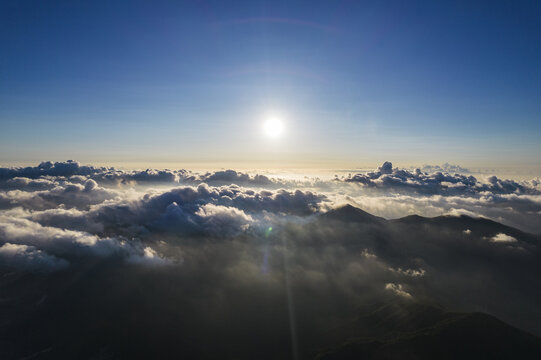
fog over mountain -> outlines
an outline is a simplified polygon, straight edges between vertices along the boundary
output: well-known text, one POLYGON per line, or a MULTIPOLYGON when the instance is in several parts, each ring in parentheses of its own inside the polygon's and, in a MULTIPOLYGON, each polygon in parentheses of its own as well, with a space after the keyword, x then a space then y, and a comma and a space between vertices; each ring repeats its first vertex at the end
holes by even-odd
POLYGON ((198 174, 184 170, 124 171, 83 165, 70 161, 59 163, 45 162, 35 167, 0 169, 0 259, 1 311, 0 337, 2 358, 143 358, 175 355, 188 358, 307 358, 340 359, 362 356, 377 358, 407 353, 418 359, 444 353, 446 346, 423 352, 429 344, 446 339, 447 346, 470 350, 452 353, 456 357, 496 354, 518 353, 524 358, 535 358, 541 354, 541 282, 536 275, 541 271, 540 229, 541 197, 538 181, 520 182, 489 177, 485 182, 470 175, 399 170, 387 162, 373 172, 328 180, 312 179, 297 181, 241 173, 231 170, 198 174), (465 333, 480 339, 476 343, 465 333))

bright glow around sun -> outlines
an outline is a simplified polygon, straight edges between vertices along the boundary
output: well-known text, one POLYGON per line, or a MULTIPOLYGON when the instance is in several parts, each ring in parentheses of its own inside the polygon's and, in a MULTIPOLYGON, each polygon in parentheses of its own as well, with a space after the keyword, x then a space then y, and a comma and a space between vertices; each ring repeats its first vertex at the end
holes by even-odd
POLYGON ((279 118, 273 117, 268 119, 267 119, 264 125, 264 128, 266 135, 272 138, 276 138, 280 136, 282 134, 283 130, 284 127, 282 122, 279 118))

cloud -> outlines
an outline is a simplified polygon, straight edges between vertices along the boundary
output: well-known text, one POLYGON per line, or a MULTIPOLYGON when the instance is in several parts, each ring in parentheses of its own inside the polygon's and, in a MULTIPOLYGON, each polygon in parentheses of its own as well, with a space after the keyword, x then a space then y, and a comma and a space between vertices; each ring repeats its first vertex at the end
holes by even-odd
MULTIPOLYGON (((163 234, 165 238, 171 238, 211 236, 218 238, 234 237, 254 227, 257 232, 262 226, 282 218, 306 216, 319 212, 327 196, 308 191, 279 189, 275 190, 257 190, 242 188, 236 185, 210 186, 204 183, 197 186, 182 186, 162 190, 146 188, 143 192, 102 187, 96 180, 72 174, 68 180, 63 177, 46 179, 55 185, 46 190, 3 190, 0 194, 0 242, 32 247, 39 251, 67 260, 88 256, 119 257, 133 264, 163 264, 173 262, 156 252, 160 246, 155 234, 163 234)), ((23 186, 27 185, 29 181, 22 181, 23 186)))
POLYGON ((87 208, 88 206, 101 203, 108 199, 112 199, 119 194, 115 191, 99 187, 95 181, 91 179, 82 184, 72 183, 67 181, 57 182, 54 187, 45 190, 31 191, 16 190, 4 191, 0 191, 0 209, 8 209, 17 207, 21 207, 29 209, 40 210, 57 208, 59 206, 64 206, 68 208, 87 208))
POLYGON ((130 253, 126 260, 127 262, 142 265, 166 265, 171 264, 175 262, 177 263, 180 261, 174 261, 165 258, 159 255, 155 250, 148 246, 142 249, 142 252, 130 252, 130 253))
MULTIPOLYGON (((447 195, 464 195, 468 196, 486 193, 495 194, 526 194, 537 195, 541 194, 537 182, 525 182, 521 183, 513 180, 506 180, 493 176, 489 177, 485 183, 472 176, 468 176, 456 173, 452 175, 447 172, 437 171, 430 173, 424 172, 419 169, 411 171, 404 169, 392 168, 391 162, 386 162, 375 171, 364 174, 357 174, 343 179, 342 181, 359 184, 369 189, 384 191, 393 191, 399 193, 411 193, 425 195, 436 194, 447 195)), ((430 171, 438 168, 430 167, 430 171)), ((448 165, 446 169, 451 169, 448 165)))
POLYGON ((326 200, 326 196, 307 191, 269 190, 256 191, 239 187, 235 185, 214 187, 204 184, 194 187, 179 187, 164 191, 145 194, 139 198, 131 201, 123 201, 107 203, 93 208, 86 217, 91 219, 88 224, 103 223, 104 229, 113 228, 124 231, 126 235, 134 236, 142 232, 155 230, 173 232, 180 234, 220 234, 224 236, 234 235, 247 229, 254 221, 255 217, 262 219, 271 217, 275 218, 287 216, 304 216, 312 214, 318 211, 326 200))
POLYGON ((174 202, 181 205, 186 208, 191 208, 208 203, 214 203, 215 205, 232 206, 250 212, 259 212, 264 211, 277 213, 296 214, 306 215, 311 214, 317 211, 321 202, 325 200, 327 196, 320 194, 316 194, 309 191, 293 190, 293 191, 281 189, 273 191, 267 190, 256 191, 239 187, 234 185, 217 187, 212 187, 205 184, 202 184, 196 187, 181 187, 172 189, 155 196, 147 196, 143 201, 152 208, 162 208, 174 202))
POLYGON ((5 243, 0 248, 0 268, 14 268, 26 271, 43 271, 47 272, 59 270, 66 268, 69 264, 66 260, 58 258, 32 246, 19 244, 5 243))
POLYGON ((421 277, 425 275, 426 271, 423 269, 422 268, 417 270, 418 269, 405 269, 405 270, 401 268, 393 269, 395 268, 390 268, 389 270, 396 273, 404 275, 410 277, 421 277))
POLYGON ((30 167, 0 168, 0 179, 6 180, 7 179, 11 179, 17 177, 23 177, 32 179, 36 179, 45 176, 51 176, 55 177, 60 176, 64 177, 76 175, 89 175, 104 171, 107 168, 95 168, 91 166, 81 166, 78 162, 71 160, 64 162, 54 162, 48 161, 40 163, 37 167, 30 167))
POLYGON ((43 224, 67 226, 67 216, 77 229, 93 232, 107 231, 121 223, 127 237, 147 228, 151 221, 157 220, 156 226, 166 225, 163 220, 159 225, 158 218, 165 213, 166 207, 175 202, 191 220, 183 223, 194 231, 206 231, 195 214, 199 207, 207 203, 239 209, 252 217, 256 212, 260 218, 283 214, 300 217, 323 211, 334 204, 353 203, 379 216, 394 218, 412 214, 435 216, 443 214, 481 216, 534 232, 541 232, 541 194, 539 181, 516 181, 490 177, 483 181, 469 175, 448 173, 465 170, 456 165, 424 166, 422 170, 411 171, 392 167, 392 162, 386 162, 374 171, 336 180, 306 179, 298 181, 271 178, 258 174, 252 175, 231 170, 202 173, 196 173, 185 170, 123 170, 112 168, 85 166, 73 161, 61 162, 45 162, 35 167, 0 169, 0 209, 12 209, 20 207, 34 212, 51 210, 52 212, 33 215, 43 224), (182 201, 179 189, 196 188, 200 185, 211 190, 206 196, 202 191, 197 192, 198 201, 182 201), (74 209, 85 211, 97 206, 104 208, 98 218, 93 217, 99 212, 93 209, 85 216, 71 212, 59 212, 74 209), (114 224, 106 218, 105 211, 118 222, 114 224), (149 199, 154 199, 152 203, 139 199, 146 194, 149 199), (161 191, 148 188, 155 185, 160 187, 161 191), (160 204, 157 198, 161 196, 166 203, 160 204), (154 207, 156 211, 143 211, 154 207), (119 221, 122 215, 127 221, 119 221))
POLYGON ((179 234, 196 234, 200 233, 210 235, 225 237, 233 236, 248 229, 250 225, 254 222, 253 218, 237 208, 208 203, 200 206, 196 210, 181 206, 177 202, 173 202, 166 207, 164 212, 159 218, 154 221, 146 221, 145 223, 152 228, 179 234))
POLYGON ((406 291, 403 284, 400 284, 389 283, 385 284, 385 289, 401 297, 408 298, 412 298, 412 295, 406 291))
POLYGON ((492 242, 503 243, 510 243, 517 242, 517 239, 514 237, 503 233, 499 233, 490 238, 491 243, 492 242))
POLYGON ((65 229, 47 226, 43 226, 36 222, 16 216, 16 211, 5 214, 0 214, 0 243, 9 244, 10 249, 16 246, 21 246, 17 249, 26 249, 25 255, 36 255, 42 250, 52 255, 64 258, 91 256, 117 256, 140 262, 151 260, 158 263, 158 256, 148 257, 149 251, 139 241, 110 237, 101 237, 81 231, 65 229))
MULTIPOLYGON (((194 185, 205 183, 212 186, 231 185, 235 184, 240 186, 271 189, 314 186, 324 188, 329 187, 329 183, 317 179, 298 181, 271 178, 260 174, 252 175, 229 169, 199 174, 184 169, 176 170, 158 170, 154 169, 138 170, 124 170, 107 167, 84 166, 70 160, 65 162, 44 162, 35 167, 15 168, 0 168, 0 189, 37 190, 51 189, 55 182, 69 181, 82 184, 89 179, 96 181, 98 186, 160 184, 168 184, 174 186, 179 184, 194 185)), ((364 185, 367 189, 391 190, 404 193, 455 195, 459 194, 468 195, 489 192, 495 194, 540 194, 539 181, 523 182, 489 177, 486 182, 466 174, 470 171, 457 165, 425 165, 420 169, 410 170, 393 168, 392 163, 387 161, 374 171, 363 174, 357 174, 341 180, 346 182, 364 185)))
POLYGON ((74 183, 83 183, 89 179, 96 181, 101 186, 154 184, 167 184, 174 185, 178 184, 195 185, 203 183, 216 186, 236 184, 242 186, 276 188, 291 185, 292 181, 273 179, 261 174, 251 175, 233 170, 223 170, 201 174, 182 169, 176 170, 165 169, 161 170, 152 169, 140 170, 123 170, 110 167, 104 167, 84 166, 75 161, 69 160, 65 162, 57 162, 45 161, 34 167, 22 167, 0 168, 0 189, 39 190, 49 189, 55 184, 50 180, 64 181, 68 180, 74 183))
MULTIPOLYGON (((260 342, 279 338, 289 352, 291 318, 305 344, 318 345, 324 330, 349 319, 367 304, 405 299, 435 303, 471 311, 485 310, 526 329, 534 329, 539 300, 538 281, 529 275, 540 272, 538 238, 487 219, 534 228, 540 224, 541 194, 535 193, 536 185, 521 184, 522 190, 510 182, 494 179, 484 182, 455 175, 399 170, 387 162, 371 173, 361 175, 367 182, 326 180, 289 182, 229 170, 199 174, 178 170, 123 171, 118 169, 55 165, 42 166, 42 170, 22 170, 36 178, 11 174, 0 190, 0 263, 16 270, 53 268, 56 272, 45 277, 46 290, 69 288, 70 302, 52 303, 67 314, 83 314, 90 323, 105 323, 110 313, 121 319, 111 331, 116 334, 136 329, 168 329, 156 333, 159 340, 173 334, 192 334, 189 343, 204 344, 200 335, 211 331, 216 350, 237 348, 239 339, 260 351, 260 342), (318 216, 339 203, 351 203, 390 220, 366 221, 324 221, 318 216), (490 238, 513 237, 517 242, 496 246, 490 238), (409 214, 440 217, 428 219, 417 217, 395 220, 409 214), (154 309, 138 313, 137 323, 132 323, 134 309, 154 309), (262 341, 258 334, 269 334, 262 341)), ((71 329, 70 316, 64 316, 58 328, 71 329)), ((256 358, 249 348, 241 358, 256 358)), ((278 352, 269 357, 284 358, 278 352)), ((57 301, 52 293, 47 301, 57 301)), ((48 321, 34 325, 47 327, 48 321)))
POLYGON ((231 236, 236 234, 241 231, 249 228, 250 224, 254 222, 254 220, 251 216, 247 215, 243 211, 236 208, 211 204, 206 204, 199 208, 199 210, 194 214, 199 217, 203 228, 207 229, 208 232, 216 236, 231 236))
POLYGON ((109 184, 118 185, 122 184, 126 185, 147 184, 176 184, 183 180, 189 181, 193 178, 188 171, 184 170, 170 171, 172 170, 161 170, 147 169, 143 171, 135 170, 122 170, 111 168, 104 171, 97 172, 91 175, 91 178, 105 185, 109 184))
POLYGON ((16 177, 9 179, 2 183, 0 183, 0 189, 5 190, 21 190, 26 191, 49 190, 57 186, 58 186, 58 182, 54 181, 54 178, 46 177, 41 178, 37 179, 32 179, 24 177, 16 177))
POLYGON ((253 176, 243 173, 232 170, 226 170, 224 171, 218 171, 211 173, 207 173, 200 176, 199 179, 202 182, 212 185, 221 185, 234 184, 243 185, 268 186, 272 186, 276 183, 266 176, 257 174, 253 176))
POLYGON ((453 165, 448 163, 444 163, 443 165, 424 165, 420 168, 423 172, 432 173, 438 172, 455 173, 462 173, 460 174, 470 173, 470 169, 464 168, 458 165, 453 165))

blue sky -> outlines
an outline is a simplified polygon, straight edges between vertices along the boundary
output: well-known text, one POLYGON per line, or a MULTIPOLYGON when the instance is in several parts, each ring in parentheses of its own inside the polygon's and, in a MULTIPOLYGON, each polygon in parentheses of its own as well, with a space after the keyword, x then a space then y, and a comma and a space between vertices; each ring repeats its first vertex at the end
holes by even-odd
POLYGON ((537 166, 541 165, 541 5, 539 1, 425 1, 246 1, 0 1, 0 164, 18 164, 69 159, 102 164, 193 166, 323 167, 328 168, 371 165, 387 160, 403 164, 452 162, 472 166, 537 166), (261 130, 268 116, 279 116, 286 129, 279 139, 268 139, 261 130))

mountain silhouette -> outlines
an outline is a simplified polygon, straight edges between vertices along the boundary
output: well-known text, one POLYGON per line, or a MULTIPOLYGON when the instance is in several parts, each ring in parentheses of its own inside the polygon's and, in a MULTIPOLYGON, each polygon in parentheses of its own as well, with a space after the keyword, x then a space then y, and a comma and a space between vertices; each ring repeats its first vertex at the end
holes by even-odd
POLYGON ((387 220, 381 217, 375 216, 361 209, 348 204, 329 211, 321 215, 319 219, 326 220, 333 220, 345 222, 354 222, 359 223, 378 224, 385 223, 387 220))
POLYGON ((451 229, 455 231, 464 231, 468 230, 475 235, 480 235, 490 237, 502 233, 518 238, 527 243, 534 244, 539 244, 541 241, 541 236, 534 234, 530 234, 507 225, 502 224, 493 220, 481 217, 473 217, 466 215, 445 215, 433 217, 425 217, 418 215, 411 215, 396 219, 386 220, 388 219, 373 215, 361 209, 348 204, 328 211, 319 216, 318 221, 337 221, 354 224, 364 224, 377 225, 382 228, 390 229, 397 226, 401 231, 420 230, 427 226, 438 228, 444 228, 451 229))
POLYGON ((541 357, 541 338, 511 326, 489 315, 477 312, 471 313, 448 312, 436 306, 404 301, 384 304, 367 313, 362 314, 358 318, 346 325, 329 332, 329 337, 334 332, 343 338, 349 335, 349 339, 338 346, 319 353, 316 358, 320 360, 372 359, 520 359, 537 359, 541 357))

